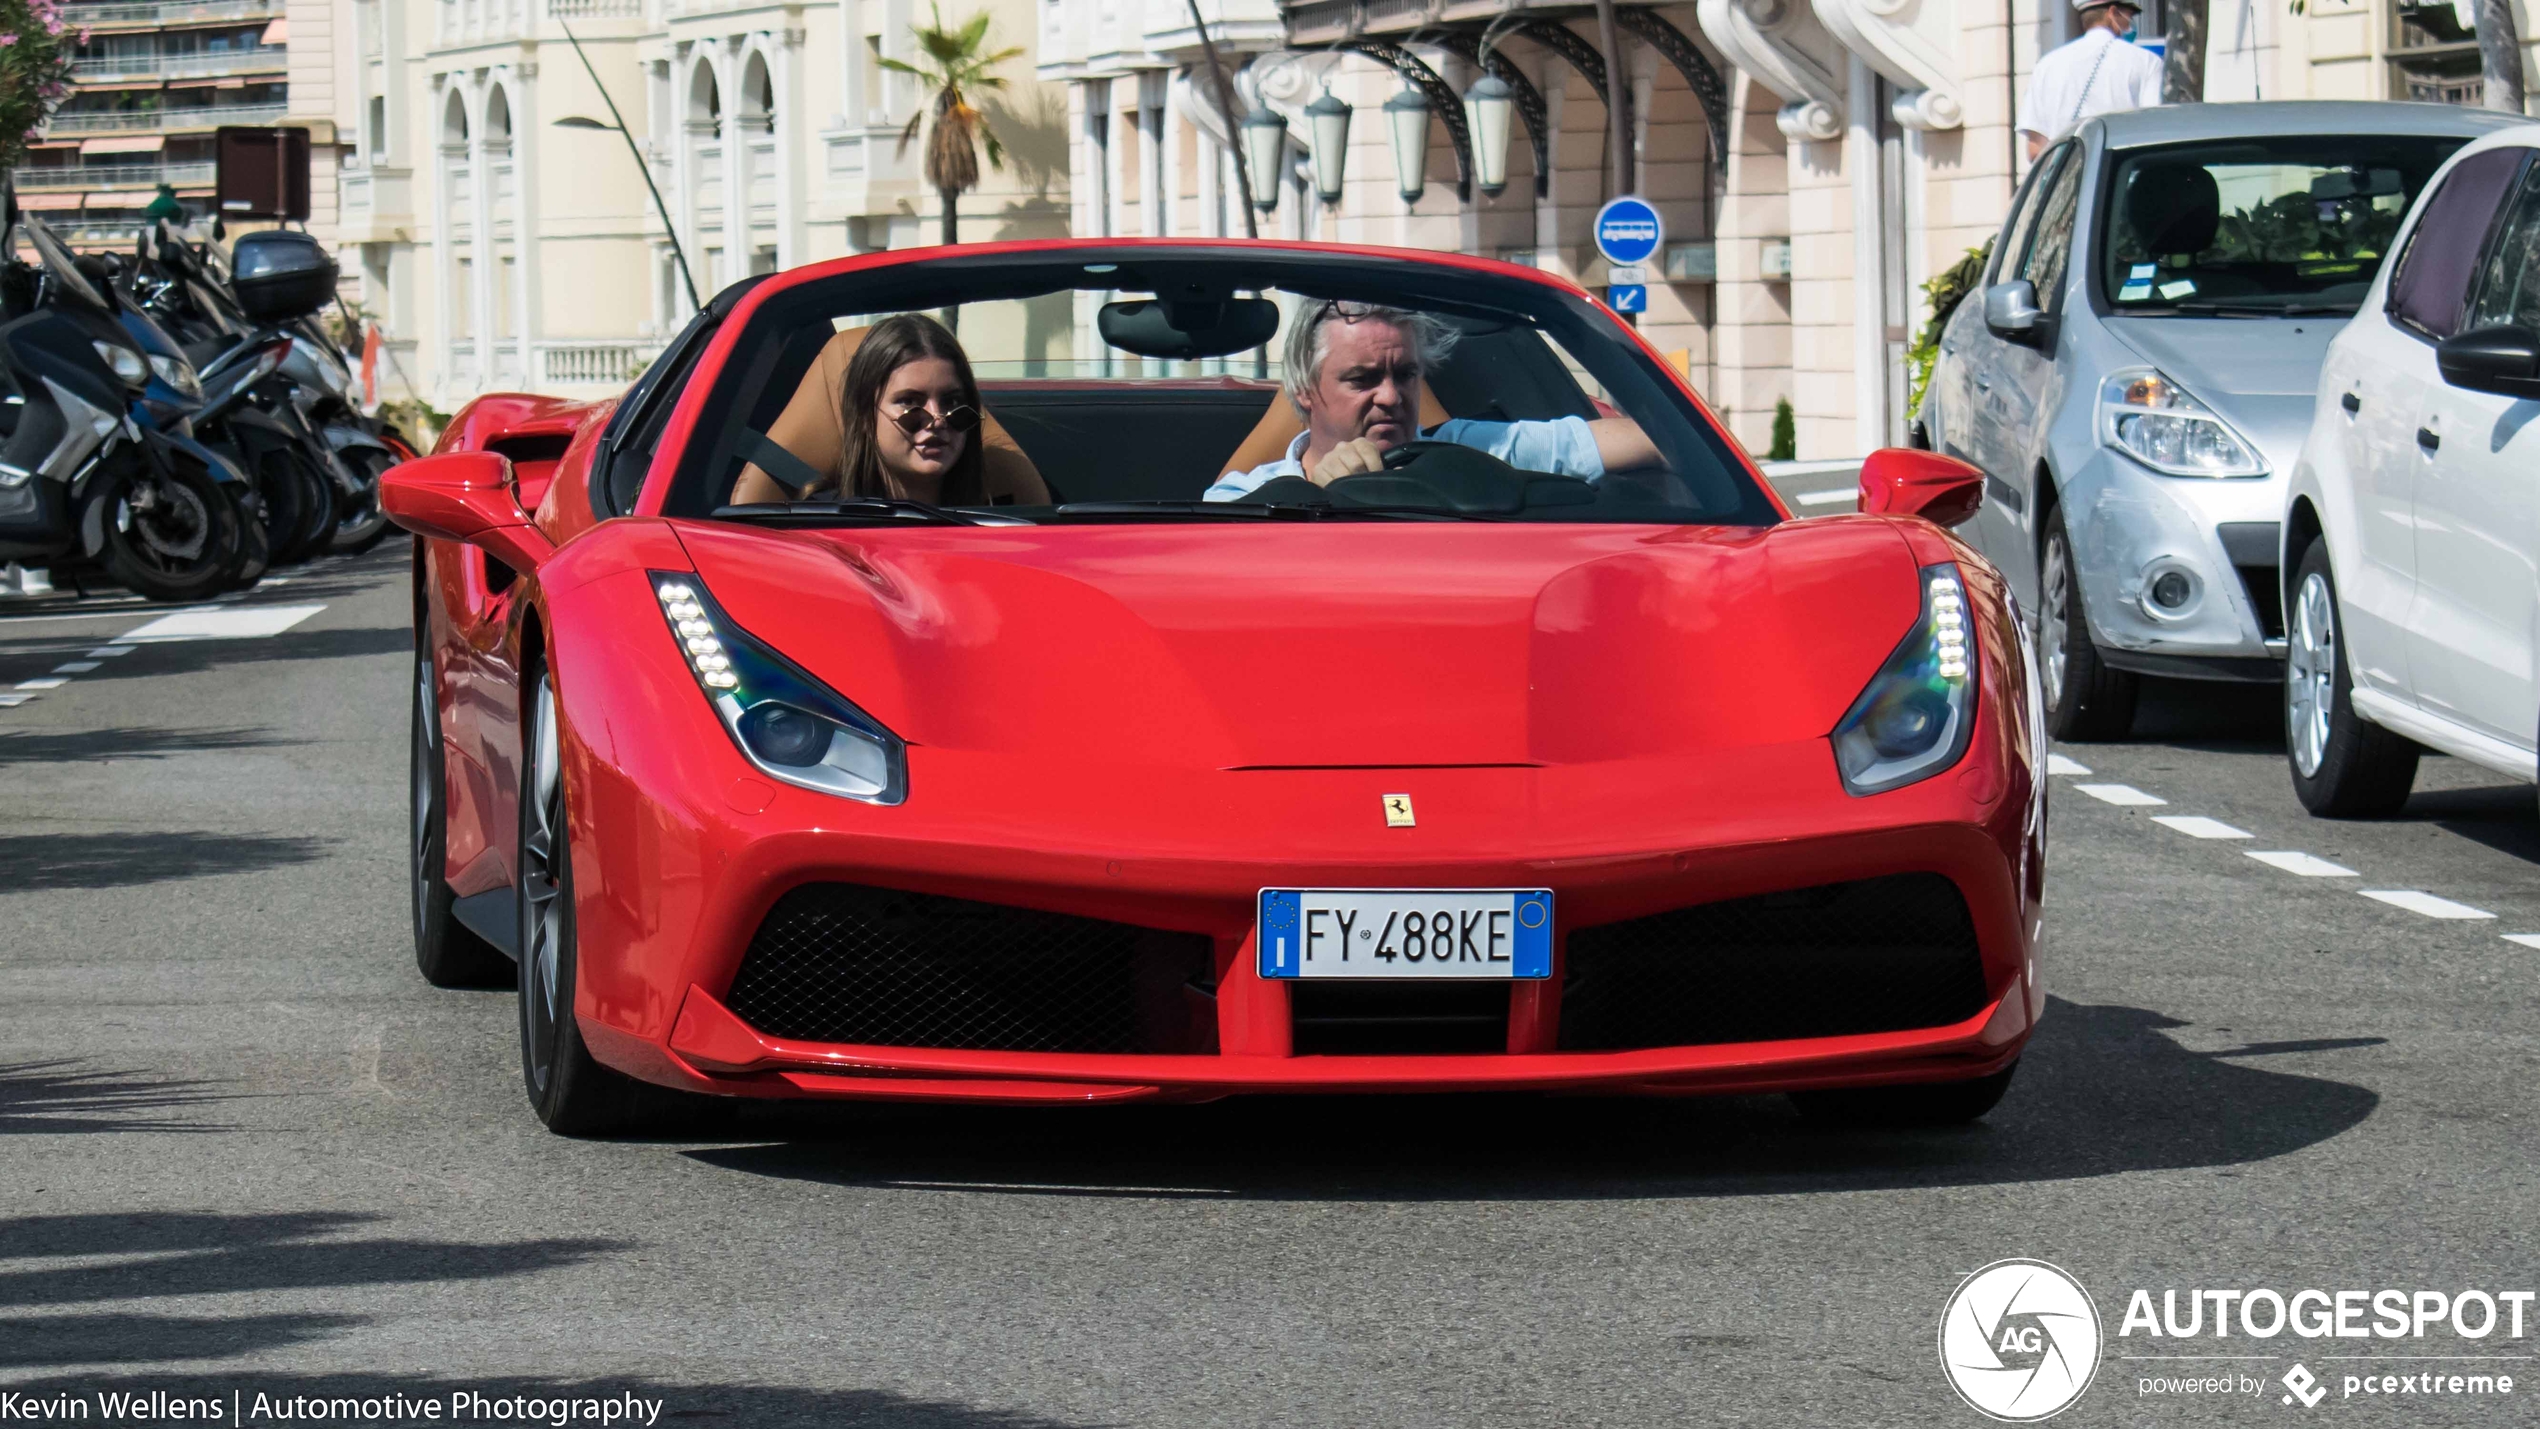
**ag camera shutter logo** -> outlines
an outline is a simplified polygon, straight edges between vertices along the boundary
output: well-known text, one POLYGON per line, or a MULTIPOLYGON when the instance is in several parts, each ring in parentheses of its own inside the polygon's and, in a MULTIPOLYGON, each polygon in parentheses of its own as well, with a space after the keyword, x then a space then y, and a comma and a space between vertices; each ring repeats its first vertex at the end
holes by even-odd
POLYGON ((1944 1310, 1939 1336, 1940 1362, 1953 1388, 1970 1407, 1995 1420, 2032 1423, 2053 1417, 2078 1401, 2090 1384, 2102 1354, 2101 1323, 2093 1302, 2076 1279, 2053 1264, 2031 1259, 2006 1259, 1983 1267, 1960 1284, 1944 1310))

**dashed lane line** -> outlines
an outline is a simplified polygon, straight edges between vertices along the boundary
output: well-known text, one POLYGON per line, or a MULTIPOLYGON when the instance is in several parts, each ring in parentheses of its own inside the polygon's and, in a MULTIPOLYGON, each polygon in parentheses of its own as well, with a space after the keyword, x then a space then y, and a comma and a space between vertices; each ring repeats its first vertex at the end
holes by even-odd
POLYGON ((58 688, 68 683, 67 679, 56 676, 46 676, 18 682, 14 688, 20 691, 43 691, 58 688))
POLYGON ((2493 919, 2494 914, 2419 890, 2358 890, 2363 896, 2432 918, 2458 920, 2493 919))
POLYGON ((111 644, 86 651, 86 658, 95 659, 111 658, 132 653, 136 646, 124 644, 111 644))
POLYGON ((2246 856, 2288 873, 2304 877, 2359 877, 2356 871, 2303 852, 2291 851, 2244 851, 2246 856))
POLYGON ((83 660, 64 663, 56 667, 53 673, 57 675, 68 675, 86 673, 100 668, 103 662, 92 660, 83 660))
POLYGON ((1853 489, 1836 489, 1798 494, 1794 499, 1798 504, 1811 506, 1824 505, 1857 501, 1858 492, 1853 489))
POLYGON ((2214 819, 2202 816, 2154 816, 2152 821, 2193 838, 2211 840, 2247 839, 2253 837, 2250 833, 2214 819))
POLYGON ((154 620, 118 637, 125 643, 150 643, 204 639, 255 638, 277 635, 326 608, 321 603, 223 608, 206 606, 186 609, 154 620))
POLYGON ((2099 801, 2122 807, 2145 807, 2166 805, 2166 800, 2125 784, 2101 783, 2097 784, 2075 784, 2075 789, 2099 801))
POLYGON ((2540 934, 2525 933, 2501 935, 2504 940, 2527 948, 2540 949, 2540 934))
POLYGON ((2057 776, 2088 776, 2092 773, 2091 769, 2064 755, 2050 752, 2047 765, 2047 774, 2057 776))

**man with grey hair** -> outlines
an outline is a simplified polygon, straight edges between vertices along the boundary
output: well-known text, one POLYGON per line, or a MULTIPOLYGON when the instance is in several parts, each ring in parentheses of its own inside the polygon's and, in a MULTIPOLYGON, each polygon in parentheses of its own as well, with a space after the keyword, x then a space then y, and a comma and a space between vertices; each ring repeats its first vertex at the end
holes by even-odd
POLYGON ((1204 493, 1209 501, 1241 500, 1276 478, 1297 478, 1323 487, 1343 477, 1381 470, 1386 452, 1415 440, 1443 441, 1482 450, 1521 470, 1596 480, 1608 472, 1660 465, 1660 455, 1636 422, 1623 418, 1501 422, 1454 418, 1423 434, 1416 426, 1424 373, 1446 356, 1456 335, 1433 315, 1377 305, 1327 301, 1308 309, 1292 326, 1284 350, 1284 386, 1306 426, 1282 457, 1244 472, 1227 472, 1204 493))

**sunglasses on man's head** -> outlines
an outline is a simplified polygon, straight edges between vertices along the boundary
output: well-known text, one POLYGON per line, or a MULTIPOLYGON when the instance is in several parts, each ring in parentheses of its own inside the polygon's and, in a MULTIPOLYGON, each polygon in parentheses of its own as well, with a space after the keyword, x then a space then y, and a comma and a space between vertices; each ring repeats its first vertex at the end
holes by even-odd
POLYGON ((889 419, 906 435, 914 438, 939 423, 946 431, 957 434, 969 432, 980 424, 981 416, 976 409, 963 404, 938 415, 921 406, 908 407, 891 414, 889 419))

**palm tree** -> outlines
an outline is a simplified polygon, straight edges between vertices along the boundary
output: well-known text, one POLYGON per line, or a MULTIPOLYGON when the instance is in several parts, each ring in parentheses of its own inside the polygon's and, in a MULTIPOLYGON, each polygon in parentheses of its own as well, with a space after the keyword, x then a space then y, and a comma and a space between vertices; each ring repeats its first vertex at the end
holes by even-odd
POLYGON ((884 69, 913 76, 933 95, 931 103, 921 105, 900 136, 899 152, 904 155, 931 113, 933 123, 923 161, 923 176, 942 198, 942 243, 958 243, 958 197, 979 183, 978 152, 983 147, 991 167, 1002 169, 1003 147, 981 110, 969 102, 968 92, 1005 89, 1006 81, 990 72, 997 66, 1025 53, 1020 46, 990 53, 984 49, 991 17, 983 11, 954 29, 946 29, 938 6, 933 6, 933 24, 912 30, 923 57, 917 65, 886 57, 879 62, 884 69))

